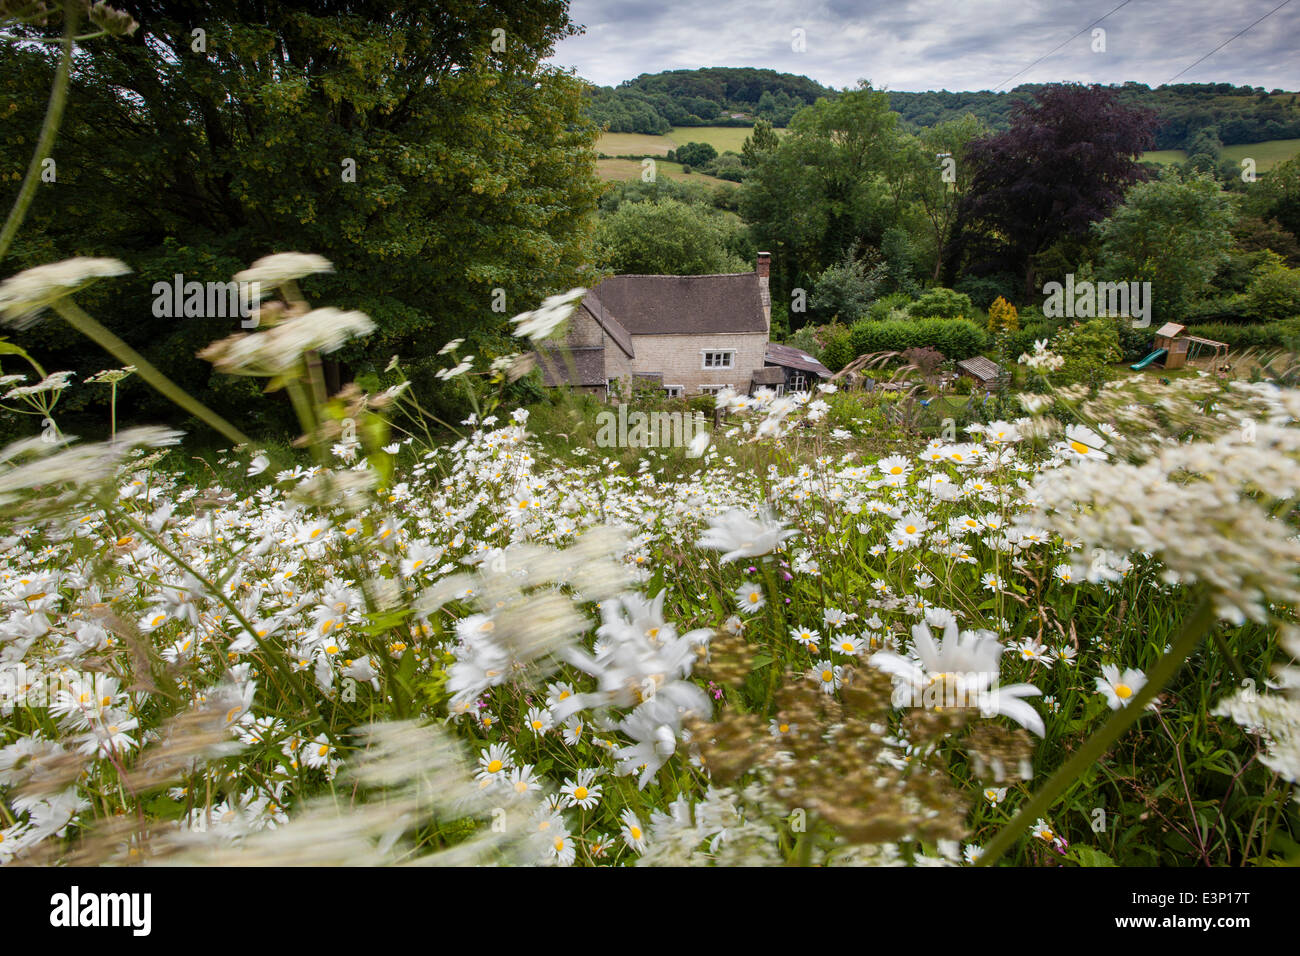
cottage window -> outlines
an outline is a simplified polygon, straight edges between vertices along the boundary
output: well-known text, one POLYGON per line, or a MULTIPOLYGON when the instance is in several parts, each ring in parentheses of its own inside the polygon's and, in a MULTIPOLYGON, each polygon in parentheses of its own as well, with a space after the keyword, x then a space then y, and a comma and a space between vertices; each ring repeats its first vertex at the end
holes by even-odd
POLYGON ((684 386, 680 385, 668 385, 663 387, 667 398, 679 398, 684 396, 684 386))
POLYGON ((734 355, 734 350, 703 350, 703 369, 729 369, 733 367, 734 355))
POLYGON ((807 378, 803 372, 792 372, 790 380, 790 390, 794 392, 808 391, 807 378))
POLYGON ((700 393, 706 395, 715 395, 727 386, 720 384, 715 384, 711 385, 700 385, 700 393))

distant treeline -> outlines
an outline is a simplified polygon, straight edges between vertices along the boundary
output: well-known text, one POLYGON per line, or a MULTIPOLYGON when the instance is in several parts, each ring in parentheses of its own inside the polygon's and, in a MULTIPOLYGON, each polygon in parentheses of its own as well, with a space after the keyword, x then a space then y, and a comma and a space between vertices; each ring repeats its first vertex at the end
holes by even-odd
MULTIPOLYGON (((1153 88, 1131 81, 1119 88, 1119 100, 1127 106, 1150 108, 1157 114, 1156 149, 1192 149, 1203 132, 1216 136, 1222 146, 1300 137, 1300 104, 1295 93, 1233 84, 1178 84, 1153 88)), ((1007 128, 1014 102, 1031 98, 1042 84, 1025 84, 1005 93, 981 92, 889 92, 891 109, 899 113, 905 128, 926 128, 971 113, 997 132, 1007 128)))
MULTIPOLYGON (((784 128, 796 111, 822 97, 834 97, 838 93, 803 76, 751 68, 708 68, 641 75, 616 87, 592 88, 588 100, 588 114, 611 132, 662 134, 674 126, 722 125, 749 126, 759 117, 784 128)), ((1206 136, 1224 145, 1300 137, 1300 105, 1294 92, 1228 84, 1178 84, 1155 88, 1131 82, 1119 88, 1121 103, 1155 110, 1158 118, 1155 149, 1192 149, 1206 136)), ((889 92, 890 108, 899 113, 903 127, 917 131, 971 113, 996 132, 1007 128, 1014 103, 1031 97, 1041 84, 1025 84, 1007 92, 889 92)))
POLYGON ((803 76, 755 68, 707 68, 644 74, 617 87, 594 88, 589 98, 589 114, 598 124, 607 124, 610 132, 662 134, 674 126, 726 125, 749 126, 759 117, 784 128, 796 111, 825 96, 835 96, 835 91, 803 76))

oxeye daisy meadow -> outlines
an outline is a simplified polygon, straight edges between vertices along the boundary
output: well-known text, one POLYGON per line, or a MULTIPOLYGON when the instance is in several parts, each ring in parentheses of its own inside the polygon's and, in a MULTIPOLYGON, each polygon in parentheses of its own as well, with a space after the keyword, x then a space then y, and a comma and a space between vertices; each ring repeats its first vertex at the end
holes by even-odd
MULTIPOLYGON (((0 836, 0 863, 130 862, 149 852, 174 862, 434 863, 530 865, 1051 864, 1068 846, 1045 818, 1062 808, 1142 801, 1141 781, 1175 780, 1160 814, 1126 820, 1126 841, 1075 825, 1081 844, 1070 861, 1210 865, 1283 862, 1288 818, 1275 812, 1294 784, 1293 673, 1268 669, 1288 642, 1300 593, 1295 478, 1300 457, 1300 399, 1262 359, 1244 379, 1136 374, 1120 383, 1066 383, 1077 353, 1042 340, 1009 376, 1033 390, 1030 418, 1002 420, 1013 392, 962 398, 966 434, 919 438, 946 413, 947 368, 927 376, 895 357, 848 373, 895 379, 895 388, 733 388, 701 400, 719 414, 702 447, 605 447, 582 439, 603 403, 574 402, 564 389, 519 408, 527 365, 555 380, 556 335, 631 318, 610 291, 557 295, 512 322, 529 352, 502 356, 477 331, 432 355, 390 359, 383 375, 339 382, 332 352, 360 362, 379 343, 365 314, 309 305, 297 283, 329 263, 290 253, 248 270, 284 300, 259 300, 258 324, 205 349, 214 371, 267 379, 222 393, 236 405, 280 392, 284 412, 302 411, 297 443, 215 449, 194 469, 190 450, 107 423, 108 444, 70 440, 58 414, 75 404, 78 417, 147 384, 144 364, 92 379, 32 367, 0 378, 7 399, 49 404, 53 442, 37 434, 0 449, 0 836), (1224 804, 1219 772, 1154 739, 1127 706, 1145 689, 1156 690, 1185 753, 1228 753, 1238 782, 1224 804), (443 407, 442 389, 473 406, 457 430, 428 428, 421 407, 443 407), (1168 825, 1210 798, 1221 816, 1173 841, 1168 825), (1100 780, 1057 772, 1120 757, 1134 773, 1100 780), (792 841, 791 806, 817 812, 817 828, 792 841), (11 691, 58 684, 46 705, 25 706, 11 691), (89 404, 67 400, 85 386, 98 393, 89 404), (1150 662, 1148 673, 1106 661, 1150 662)), ((62 315, 94 269, 25 278, 62 315)), ((664 411, 698 403, 695 372, 664 411)), ((716 374, 744 376, 740 350, 716 374)), ((620 384, 594 376, 590 388, 617 393, 620 384)), ((661 400, 642 382, 648 415, 661 400)))

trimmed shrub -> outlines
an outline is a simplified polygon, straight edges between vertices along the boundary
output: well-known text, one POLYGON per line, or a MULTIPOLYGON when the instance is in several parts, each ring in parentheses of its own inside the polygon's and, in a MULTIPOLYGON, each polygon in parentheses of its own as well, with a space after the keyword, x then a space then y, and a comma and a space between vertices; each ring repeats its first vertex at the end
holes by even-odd
POLYGON ((916 320, 861 321, 853 325, 851 332, 851 344, 854 355, 886 351, 902 351, 916 347, 932 347, 954 360, 965 359, 982 351, 988 341, 985 331, 969 320, 927 318, 916 320))
POLYGON ((1300 336, 1300 317, 1285 320, 1254 325, 1214 323, 1191 325, 1187 326, 1187 332, 1193 335, 1224 342, 1235 348, 1274 348, 1286 346, 1288 338, 1292 340, 1300 336))
POLYGON ((855 352, 854 340, 850 327, 841 323, 832 323, 818 328, 818 338, 823 343, 821 352, 820 361, 833 372, 839 371, 862 352, 855 352))
POLYGON ((1113 318, 1095 318, 1076 323, 1059 331, 1052 341, 1052 349, 1065 359, 1063 367, 1052 376, 1057 384, 1085 384, 1093 388, 1099 387, 1109 376, 1109 366, 1120 361, 1124 355, 1120 347, 1119 324, 1113 318))

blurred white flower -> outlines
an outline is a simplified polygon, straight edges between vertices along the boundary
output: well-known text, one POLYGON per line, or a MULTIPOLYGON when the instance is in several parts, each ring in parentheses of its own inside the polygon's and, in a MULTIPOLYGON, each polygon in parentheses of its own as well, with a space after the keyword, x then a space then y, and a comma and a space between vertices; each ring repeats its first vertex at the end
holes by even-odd
POLYGON ((234 274, 234 280, 242 282, 263 282, 273 285, 314 274, 333 272, 332 263, 320 255, 301 253, 277 253, 256 260, 250 268, 234 274))
POLYGON ((129 273, 130 269, 118 259, 77 257, 60 262, 36 267, 21 272, 0 283, 0 318, 11 325, 21 328, 31 324, 43 310, 57 300, 82 288, 99 278, 117 276, 129 273))
POLYGON ((740 558, 760 556, 773 551, 782 541, 796 533, 786 527, 766 512, 757 520, 743 509, 735 508, 711 518, 709 527, 697 542, 697 547, 725 552, 720 559, 724 564, 740 558))
POLYGON ((536 341, 548 338, 573 312, 577 304, 586 293, 586 289, 576 288, 565 293, 546 298, 537 310, 521 313, 509 320, 516 325, 514 335, 536 341))

